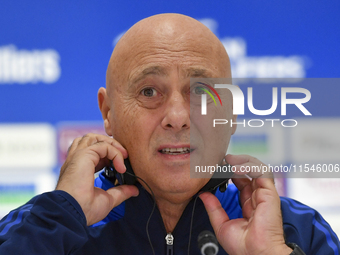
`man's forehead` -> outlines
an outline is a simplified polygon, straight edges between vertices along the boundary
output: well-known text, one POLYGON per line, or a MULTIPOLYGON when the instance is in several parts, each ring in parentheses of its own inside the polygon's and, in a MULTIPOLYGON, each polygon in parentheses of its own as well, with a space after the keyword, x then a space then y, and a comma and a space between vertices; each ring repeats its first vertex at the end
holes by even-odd
POLYGON ((223 46, 216 36, 206 27, 198 21, 182 15, 174 15, 170 14, 151 17, 141 21, 130 28, 117 44, 111 57, 107 75, 107 84, 126 84, 129 86, 138 82, 148 76, 166 76, 176 70, 179 78, 196 77, 201 77, 205 78, 230 76, 230 68, 229 59, 223 46))
POLYGON ((181 76, 183 76, 183 78, 197 77, 201 77, 206 78, 213 77, 213 73, 209 70, 206 68, 198 66, 187 67, 173 66, 167 66, 151 65, 153 66, 143 67, 139 68, 130 74, 128 79, 131 84, 137 83, 139 81, 150 75, 168 76, 172 70, 173 71, 176 68, 181 76))

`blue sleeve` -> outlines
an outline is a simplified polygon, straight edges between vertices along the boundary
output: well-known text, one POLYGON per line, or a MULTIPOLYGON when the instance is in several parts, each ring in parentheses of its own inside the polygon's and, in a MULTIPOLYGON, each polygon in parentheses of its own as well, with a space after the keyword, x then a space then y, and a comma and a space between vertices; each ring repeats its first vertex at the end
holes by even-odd
POLYGON ((54 191, 36 196, 26 204, 11 212, 0 221, 0 254, 69 254, 81 248, 87 242, 87 232, 86 219, 80 206, 74 198, 64 191, 54 191))
MULTIPOLYGON (((124 216, 125 212, 125 201, 119 205, 112 209, 106 217, 102 220, 90 226, 91 227, 95 227, 103 225, 109 222, 118 220, 122 218, 124 216)), ((99 176, 95 179, 94 186, 102 189, 106 191, 107 190, 115 186, 114 185, 114 184, 105 177, 105 175, 104 171, 99 172, 99 176)))
POLYGON ((317 211, 303 204, 292 199, 281 197, 281 206, 283 218, 283 224, 286 240, 288 242, 292 242, 298 244, 307 255, 339 255, 340 247, 339 239, 330 226, 317 211))
POLYGON ((225 192, 221 193, 219 189, 216 190, 215 195, 219 200, 221 204, 222 207, 224 208, 230 219, 242 218, 243 217, 242 213, 242 209, 240 203, 239 196, 239 192, 237 188, 234 184, 228 184, 228 186, 225 192))

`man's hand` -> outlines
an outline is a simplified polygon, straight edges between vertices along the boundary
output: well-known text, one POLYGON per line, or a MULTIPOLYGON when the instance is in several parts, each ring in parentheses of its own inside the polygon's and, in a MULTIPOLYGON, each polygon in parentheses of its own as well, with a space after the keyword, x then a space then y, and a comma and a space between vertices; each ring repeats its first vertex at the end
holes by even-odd
MULTIPOLYGON (((240 201, 244 218, 238 219, 230 220, 228 216, 218 200, 213 194, 207 192, 200 195, 208 214, 218 240, 227 253, 231 255, 242 254, 249 254, 253 255, 262 254, 283 254, 287 255, 291 253, 292 249, 285 245, 279 196, 275 188, 273 180, 271 176, 256 178, 252 177, 260 177, 257 175, 247 174, 254 179, 242 178, 233 178, 234 183, 240 191, 240 201)), ((238 172, 241 166, 254 165, 260 166, 262 163, 257 159, 247 155, 241 155, 237 156, 231 155, 226 155, 226 161, 235 167, 238 172)))
POLYGON ((132 196, 138 196, 138 190, 136 186, 124 185, 112 188, 106 191, 99 188, 94 187, 94 173, 100 170, 110 163, 112 159, 116 170, 121 173, 125 172, 124 158, 128 156, 127 152, 120 143, 113 139, 104 135, 88 134, 84 137, 75 139, 71 146, 66 160, 61 169, 58 183, 56 189, 65 191, 75 198, 80 205, 86 217, 87 225, 91 225, 103 219, 113 208, 132 196))

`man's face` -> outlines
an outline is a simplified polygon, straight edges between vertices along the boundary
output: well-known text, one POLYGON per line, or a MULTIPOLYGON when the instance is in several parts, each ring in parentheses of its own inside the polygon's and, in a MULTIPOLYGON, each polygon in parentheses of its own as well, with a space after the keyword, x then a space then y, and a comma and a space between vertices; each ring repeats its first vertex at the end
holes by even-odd
POLYGON ((189 197, 195 194, 200 188, 204 186, 208 179, 196 179, 190 178, 190 158, 204 162, 220 163, 225 154, 232 131, 227 125, 212 132, 212 120, 216 114, 222 115, 226 118, 232 118, 231 99, 226 107, 215 110, 210 110, 209 119, 205 118, 204 125, 200 117, 190 119, 190 95, 197 92, 190 87, 190 77, 225 77, 230 76, 226 62, 221 60, 213 50, 206 37, 199 40, 195 36, 192 40, 188 39, 189 34, 181 35, 173 30, 155 32, 152 36, 148 35, 138 37, 138 43, 134 44, 132 48, 124 53, 125 62, 121 62, 118 78, 113 79, 114 87, 109 94, 109 109, 108 118, 113 136, 117 140, 127 149, 130 161, 136 175, 145 180, 152 188, 156 194, 162 194, 175 201, 183 199, 177 194, 184 194, 189 197), (190 145, 190 134, 195 136, 196 145, 190 145))

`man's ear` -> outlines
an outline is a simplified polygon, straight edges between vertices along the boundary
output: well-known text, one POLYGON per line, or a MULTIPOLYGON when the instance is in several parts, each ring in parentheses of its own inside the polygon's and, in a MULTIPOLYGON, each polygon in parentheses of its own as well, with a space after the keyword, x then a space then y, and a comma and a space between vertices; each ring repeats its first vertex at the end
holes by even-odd
MULTIPOLYGON (((234 124, 232 127, 232 135, 236 132, 237 124, 234 124)), ((237 117, 237 115, 233 115, 232 119, 233 123, 236 123, 237 117)))
POLYGON ((101 87, 98 92, 98 103, 100 111, 101 111, 102 117, 104 121, 104 126, 106 133, 110 136, 112 136, 112 131, 111 127, 110 118, 111 111, 109 105, 107 93, 105 88, 101 87))

